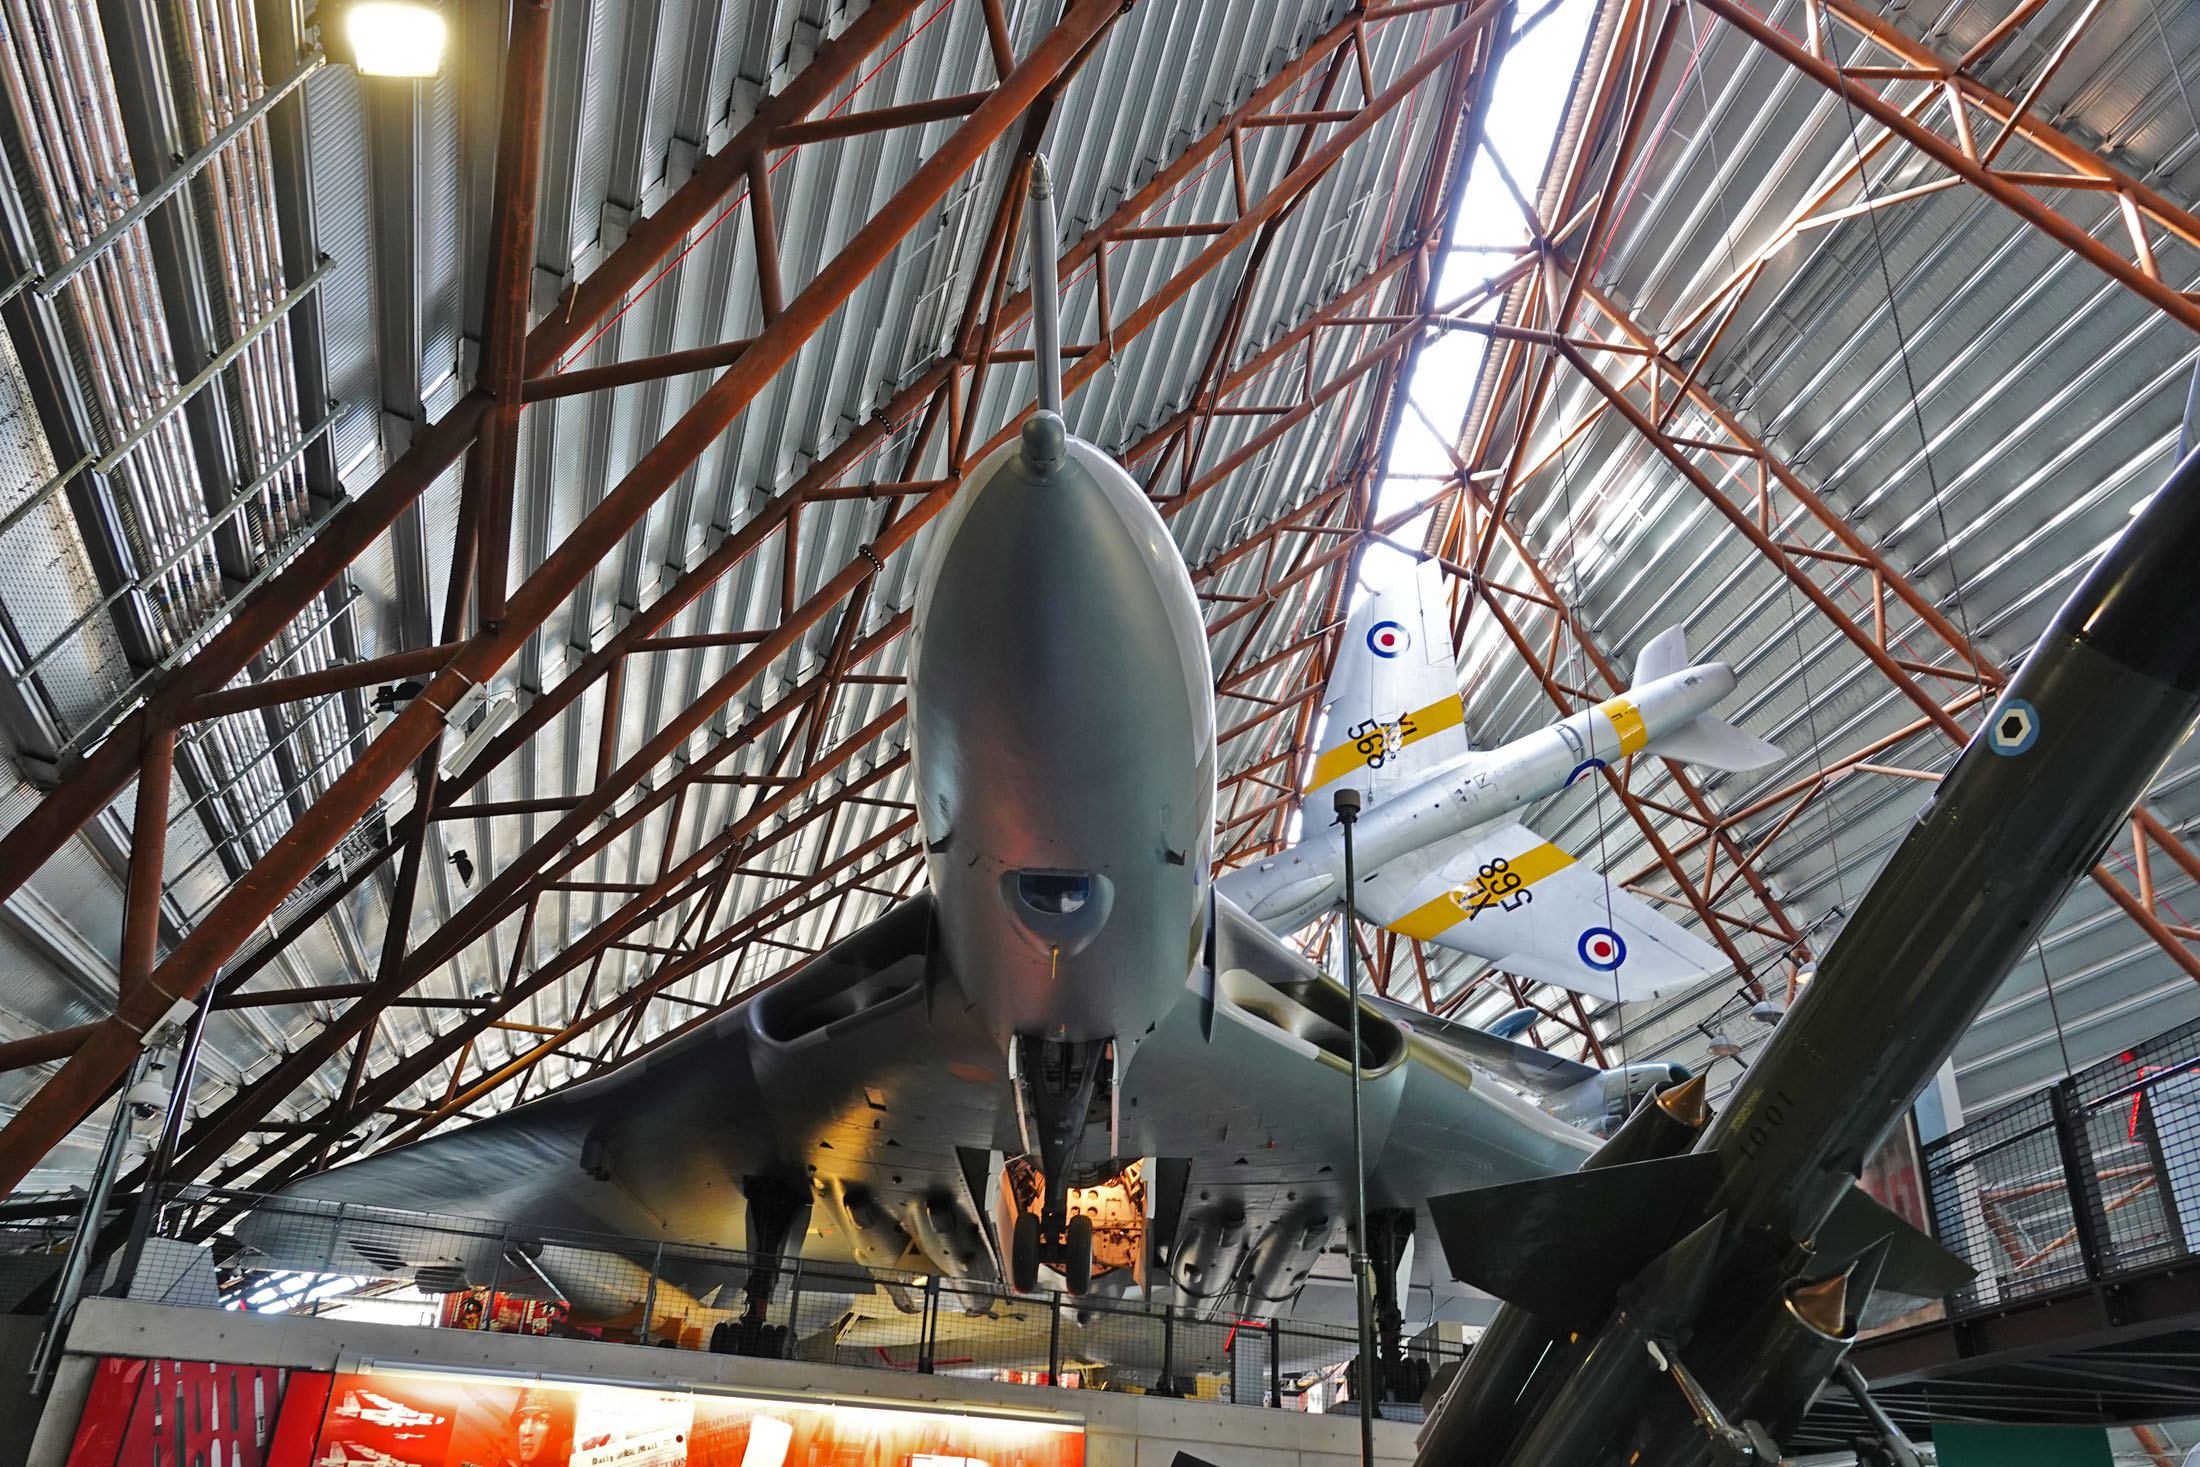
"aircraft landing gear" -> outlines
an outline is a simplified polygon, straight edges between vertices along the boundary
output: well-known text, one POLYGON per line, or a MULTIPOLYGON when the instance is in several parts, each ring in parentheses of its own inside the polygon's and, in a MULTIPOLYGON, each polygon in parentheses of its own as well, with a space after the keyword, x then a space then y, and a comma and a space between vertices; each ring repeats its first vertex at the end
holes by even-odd
POLYGON ((1019 1215, 1015 1223, 1011 1252, 1012 1285, 1019 1292, 1028 1293, 1036 1290, 1041 1247, 1039 1219, 1036 1214, 1026 1212, 1019 1215))
MULTIPOLYGON (((1368 1392, 1376 1402, 1418 1402, 1426 1394, 1432 1379, 1431 1363, 1405 1354, 1402 1336, 1403 1316, 1397 1292, 1397 1273, 1415 1228, 1416 1217, 1411 1209, 1387 1209, 1370 1212, 1368 1221, 1370 1265, 1375 1283, 1376 1356, 1373 1387, 1368 1392)), ((1366 1363, 1355 1359, 1350 1371, 1355 1396, 1365 1387, 1366 1363)))
POLYGON ((709 1342, 709 1352, 769 1359, 783 1359, 789 1356, 790 1331, 787 1326, 773 1326, 744 1316, 720 1322, 713 1328, 709 1342))
POLYGON ((1081 1296, 1089 1291, 1093 1268, 1094 1226, 1090 1216, 1080 1215, 1070 1219, 1064 1233, 1063 1268, 1068 1292, 1074 1296, 1081 1296))
POLYGON ((742 1179, 747 1209, 748 1240, 752 1263, 745 1285, 745 1307, 741 1315, 714 1326, 708 1346, 712 1352, 775 1359, 788 1357, 792 1340, 792 1325, 770 1325, 765 1320, 778 1280, 782 1260, 791 1241, 798 1248, 808 1202, 807 1190, 770 1177, 753 1176, 742 1179))
POLYGON ((1018 1216, 1011 1241, 1011 1283, 1018 1292, 1030 1293, 1037 1289, 1039 1265, 1043 1262, 1054 1264, 1062 1273, 1067 1293, 1078 1297, 1089 1291, 1093 1269, 1094 1224, 1089 1216, 1072 1217, 1053 1239, 1046 1238, 1039 1215, 1026 1211, 1018 1216))
POLYGON ((1035 1290, 1039 1263, 1052 1264, 1062 1272, 1068 1293, 1080 1296, 1090 1288, 1093 1266, 1093 1220, 1069 1215, 1068 1192, 1078 1153, 1098 1101, 1111 1093, 1100 1085, 1112 1062, 1112 1041, 1061 1041, 1020 1034, 1012 1038, 1011 1059, 1028 1140, 1036 1141, 1038 1170, 1044 1183, 1034 1210, 1018 1214, 1010 1247, 1012 1283, 1020 1293, 1035 1290))

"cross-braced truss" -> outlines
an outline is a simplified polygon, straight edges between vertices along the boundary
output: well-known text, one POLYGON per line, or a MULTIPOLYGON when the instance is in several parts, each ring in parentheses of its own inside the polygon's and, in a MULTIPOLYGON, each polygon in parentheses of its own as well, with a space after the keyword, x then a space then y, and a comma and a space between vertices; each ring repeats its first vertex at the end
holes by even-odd
MULTIPOLYGON (((0 1064, 58 1067, 0 1131, 0 1172, 12 1187, 101 1100, 156 1022, 209 989, 218 1014, 312 1016, 186 1128, 170 1177, 265 1185, 598 1075, 690 1031, 913 890, 923 873, 901 719, 913 548, 969 469, 1011 438, 1029 397, 1028 303, 1018 251, 1023 169, 1080 86, 1133 110, 1141 30, 1113 0, 1071 0, 1047 26, 1012 25, 999 0, 879 0, 813 50, 570 281, 537 288, 551 21, 525 0, 510 11, 474 384, 187 638, 0 843, 0 894, 14 892, 136 783, 119 992, 106 1018, 0 1045, 0 1064), (163 928, 161 864, 181 746, 240 721, 281 733, 342 705, 359 727, 253 842, 233 841, 219 894, 163 928), (264 651, 326 605, 352 565, 456 477, 447 577, 412 646, 295 669, 264 651), (887 384, 797 452, 763 449, 772 420, 810 414, 857 306, 877 304, 928 326, 906 359, 865 367, 887 384), (863 83, 925 36, 959 35, 987 73, 855 107, 863 83), (782 222, 813 167, 850 203, 832 230, 782 222), (709 289, 741 293, 725 341, 693 343, 682 310, 709 289), (299 946, 338 929, 357 960, 337 978, 300 973, 299 946), (928 145, 902 167, 857 176, 881 139, 918 129, 928 145), (417 681, 370 731, 362 692, 417 681)), ((2040 41, 2044 5, 2028 0, 1951 52, 1848 0, 1794 6, 1797 33, 1728 0, 1602 6, 1562 141, 1532 198, 1507 176, 1527 237, 1473 288, 1445 295, 1446 228, 1466 170, 1485 165, 1492 78, 1520 8, 1399 0, 1313 24, 1133 176, 1106 179, 1061 256, 1072 421, 1140 474, 1180 541, 1209 614, 1223 758, 1217 861, 1240 865, 1289 843, 1354 570, 1371 544, 1439 558, 1450 573, 1472 722, 1491 741, 1624 688, 1625 601, 1623 502, 1657 500, 1693 568, 1667 591, 1723 618, 1752 718, 1790 745, 1790 763, 1753 785, 1643 758, 1606 771, 1553 809, 1620 885, 1702 931, 1731 964, 1692 999, 1639 1016, 1384 932, 1353 934, 1380 989, 1449 1014, 1532 1009, 1531 1037, 1604 1065, 1793 987, 1842 915, 1802 832, 1928 784, 1978 723, 2005 675, 1946 566, 1889 537, 1730 397, 1814 272, 1878 270, 1858 247, 1929 201, 1982 198, 2158 320, 2200 330, 2186 292, 2200 220, 2053 118, 2046 102, 2100 6, 2040 41), (1644 264, 1643 215, 1718 124, 1705 74, 1713 54, 1815 92, 1812 118, 1842 146, 1791 157, 1752 215, 1673 268, 1644 264), (1402 387, 1418 348, 1453 332, 1488 341, 1465 421, 1433 423, 1402 387), (1397 437, 1421 432, 1449 457, 1446 473, 1385 476, 1397 437), (1765 665, 1769 645, 1838 673, 1814 687, 1765 665), (1675 152, 1673 118, 1701 101, 1700 138, 1675 152)), ((2200 873, 2175 821, 2143 806, 2093 883, 2167 964, 2200 978, 2197 933, 2164 900, 2200 873)), ((1333 918, 1305 935, 1317 953, 1340 939, 1333 918)))

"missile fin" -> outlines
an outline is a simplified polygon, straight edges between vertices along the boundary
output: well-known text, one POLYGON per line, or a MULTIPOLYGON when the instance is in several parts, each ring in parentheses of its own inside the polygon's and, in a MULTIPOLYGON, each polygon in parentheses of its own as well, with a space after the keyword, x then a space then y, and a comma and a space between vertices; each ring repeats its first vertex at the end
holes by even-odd
POLYGON ((1782 758, 1780 747, 1706 713, 1680 728, 1650 741, 1648 753, 1715 770, 1734 773, 1759 768, 1782 758))
POLYGON ((1651 1336, 1671 1338, 1686 1332, 1701 1309, 1717 1262, 1728 1216, 1722 1210, 1668 1248, 1618 1291, 1619 1302, 1629 1313, 1638 1316, 1651 1336))
POLYGON ((1684 626, 1674 625, 1663 630, 1649 641, 1637 656, 1631 685, 1637 687, 1683 670, 1689 665, 1684 626))
POLYGON ((1684 1153, 1674 1156, 1476 1189, 1429 1199, 1430 1213, 1454 1276, 1563 1328, 1585 1331, 1595 1329, 1608 1315, 1622 1287, 1672 1246, 1676 1233, 1720 1179, 1722 1162, 1714 1153, 1684 1153))
POLYGON ((1820 1259, 1840 1260, 1863 1255, 1883 1240, 1888 1248, 1869 1300, 1860 1307, 1867 1325, 1873 1325, 1937 1299, 1945 1298, 1971 1282, 1977 1271, 1859 1187, 1851 1187, 1811 1243, 1820 1259))

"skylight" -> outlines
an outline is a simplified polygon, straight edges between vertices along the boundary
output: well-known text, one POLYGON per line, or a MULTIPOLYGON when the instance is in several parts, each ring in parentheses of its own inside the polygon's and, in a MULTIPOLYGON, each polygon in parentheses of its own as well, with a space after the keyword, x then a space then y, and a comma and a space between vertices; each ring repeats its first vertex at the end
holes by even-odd
MULTIPOLYGON (((1496 78, 1482 146, 1465 159, 1450 248, 1444 259, 1437 295, 1439 303, 1461 300, 1511 265, 1530 239, 1529 227, 1505 182, 1505 174, 1531 199, 1542 180, 1596 7, 1595 0, 1560 0, 1553 6, 1527 13, 1496 78)), ((1401 416, 1376 499, 1376 519, 1396 514, 1432 497, 1453 467, 1445 446, 1428 425, 1453 438, 1460 433, 1489 340, 1482 334, 1454 331, 1424 344, 1413 362, 1407 389, 1412 408, 1401 416)), ((1362 560, 1357 599, 1408 571, 1413 558, 1381 544, 1370 544, 1362 560)), ((1403 544, 1417 544, 1427 529, 1427 513, 1402 526, 1392 538, 1403 544)), ((1494 302, 1483 314, 1494 316, 1494 302)))

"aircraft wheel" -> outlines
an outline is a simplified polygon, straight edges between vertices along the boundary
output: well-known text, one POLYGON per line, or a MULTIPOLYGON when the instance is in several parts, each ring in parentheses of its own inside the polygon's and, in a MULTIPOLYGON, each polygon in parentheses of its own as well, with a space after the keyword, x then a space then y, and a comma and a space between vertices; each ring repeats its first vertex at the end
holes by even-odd
POLYGON ((1011 1252, 1012 1285, 1017 1292, 1028 1293, 1036 1290, 1039 1259, 1040 1226, 1037 1214, 1026 1212, 1018 1216, 1013 1232, 1011 1252))
POLYGON ((1068 1220, 1065 1237, 1065 1263, 1064 1270, 1068 1292, 1074 1296, 1082 1296, 1089 1291, 1093 1269, 1094 1225, 1090 1216, 1079 1215, 1068 1220))

